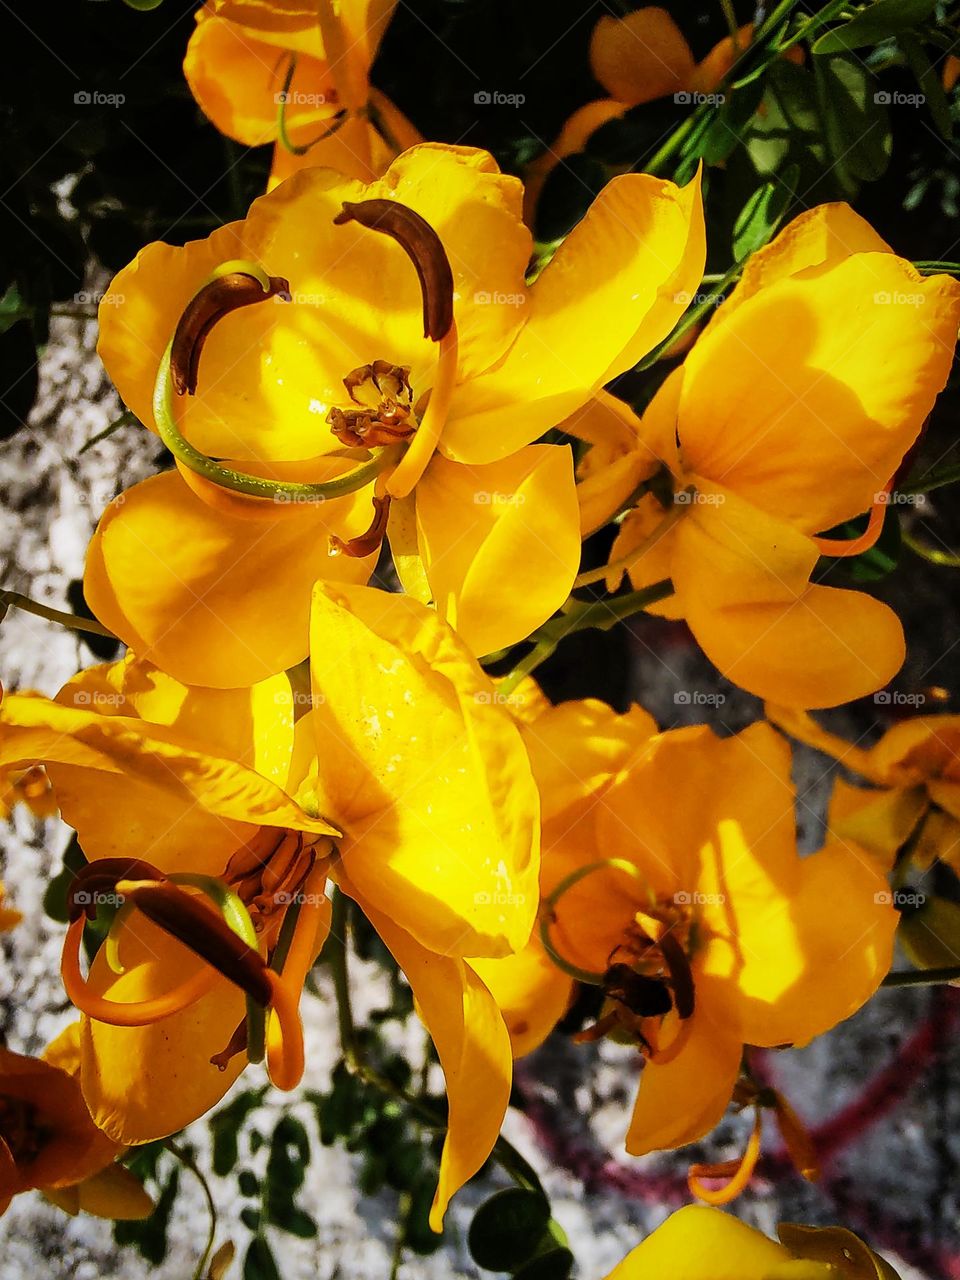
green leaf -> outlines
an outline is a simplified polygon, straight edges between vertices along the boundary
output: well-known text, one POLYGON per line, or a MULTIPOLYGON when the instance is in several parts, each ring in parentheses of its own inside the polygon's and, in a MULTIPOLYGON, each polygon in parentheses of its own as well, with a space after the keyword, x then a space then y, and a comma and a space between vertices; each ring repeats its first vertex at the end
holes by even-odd
POLYGON ((238 1135, 248 1115, 260 1105, 266 1092, 265 1088, 243 1091, 227 1106, 216 1112, 209 1120, 213 1143, 212 1166, 216 1176, 225 1177, 231 1173, 238 1161, 238 1135))
POLYGON ((257 1236, 250 1243, 244 1261, 243 1280, 280 1280, 280 1274, 269 1245, 263 1237, 257 1236))
POLYGON ((550 1220, 550 1207, 548 1201, 539 1193, 519 1188, 507 1188, 491 1197, 476 1211, 469 1230, 468 1242, 472 1257, 480 1266, 493 1271, 511 1271, 530 1260, 535 1253, 550 1220))
POLYGON ((876 181, 886 172, 892 152, 892 138, 888 115, 884 102, 886 95, 876 90, 876 79, 855 56, 835 55, 815 59, 814 66, 828 150, 834 169, 844 189, 852 195, 861 181, 876 181))
POLYGON ((874 0, 873 4, 846 23, 823 34, 811 47, 815 55, 830 55, 876 44, 892 36, 913 28, 927 19, 934 11, 936 0, 874 0))
POLYGON ((149 12, 159 7, 163 0, 123 0, 129 8, 142 12, 149 12))
POLYGON ((573 1268, 574 1256, 568 1248, 559 1247, 540 1254, 513 1273, 513 1280, 567 1280, 573 1268))
POLYGON ((4 333, 22 318, 27 317, 31 314, 31 309, 23 302, 17 283, 12 283, 0 299, 0 334, 4 333))
POLYGON ((957 956, 960 952, 960 906, 944 898, 930 897, 917 909, 902 917, 898 931, 898 940, 911 963, 919 969, 932 969, 949 967, 957 963, 957 956))
POLYGON ((755 191, 747 201, 736 220, 733 233, 733 254, 736 261, 740 262, 763 246, 770 240, 783 218, 794 194, 794 189, 799 173, 799 166, 791 165, 781 176, 766 183, 755 191))
POLYGON ((52 919, 60 923, 66 923, 68 919, 67 898, 70 888, 77 874, 87 862, 86 858, 74 833, 64 854, 64 863, 62 868, 48 884, 43 900, 44 911, 52 919))
POLYGON ((754 115, 745 144, 754 167, 761 176, 770 176, 788 162, 805 156, 820 164, 825 154, 815 78, 809 71, 785 60, 773 63, 767 76, 762 112, 754 115))
POLYGON ((242 1169, 238 1177, 238 1187, 242 1195, 251 1198, 259 1196, 261 1190, 259 1181, 256 1175, 250 1169, 242 1169))

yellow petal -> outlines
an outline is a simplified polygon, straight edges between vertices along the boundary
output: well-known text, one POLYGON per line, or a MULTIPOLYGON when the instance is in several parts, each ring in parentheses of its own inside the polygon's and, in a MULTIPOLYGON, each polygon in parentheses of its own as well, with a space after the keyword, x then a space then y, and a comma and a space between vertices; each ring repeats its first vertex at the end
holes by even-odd
MULTIPOLYGON (((139 653, 184 682, 222 688, 253 684, 301 661, 308 652, 309 590, 320 572, 335 580, 366 581, 376 557, 329 556, 330 533, 349 538, 366 530, 371 518, 369 490, 317 505, 276 504, 274 517, 257 520, 238 518, 209 506, 192 492, 176 470, 154 476, 120 495, 103 515, 87 552, 85 595, 96 615, 139 653)), ((344 463, 317 459, 308 469, 312 478, 330 477, 344 470, 344 463)), ((304 465, 273 466, 281 478, 305 478, 304 465)))
POLYGON ((613 377, 631 367, 673 328, 699 284, 703 272, 705 244, 699 177, 683 188, 647 175, 627 174, 610 181, 531 288, 527 321, 506 358, 494 371, 458 388, 440 447, 449 458, 470 463, 484 463, 509 454, 563 420, 613 377))
POLYGON ((677 598, 692 632, 712 662, 727 677, 752 693, 776 703, 805 708, 827 707, 855 699, 884 686, 902 664, 905 650, 901 623, 887 606, 859 592, 808 584, 817 556, 816 545, 785 522, 743 502, 737 494, 713 489, 700 479, 696 481, 701 497, 674 532, 671 573, 677 598))
POLYGON ((817 534, 868 509, 890 480, 918 433, 949 373, 960 317, 960 284, 947 276, 922 278, 910 264, 887 253, 860 253, 822 269, 786 278, 757 291, 718 324, 711 325, 687 356, 677 426, 685 468, 735 492, 742 498, 808 534, 817 534), (781 341, 783 333, 790 333, 789 352, 781 341))
POLYGON ((536 930, 526 947, 515 955, 496 959, 474 959, 469 962, 494 998, 509 1032, 514 1057, 519 1058, 529 1053, 543 1042, 566 1011, 573 994, 573 981, 547 958, 536 930))
POLYGON ((640 420, 630 407, 602 389, 589 401, 558 426, 559 430, 589 442, 591 446, 577 467, 581 534, 584 538, 605 525, 612 516, 623 509, 641 482, 650 478, 658 468, 659 461, 640 436, 640 420))
POLYGON ((676 1211, 616 1267, 606 1280, 647 1280, 653 1276, 669 1276, 671 1280, 744 1280, 766 1280, 770 1269, 790 1259, 787 1250, 758 1231, 730 1215, 706 1206, 690 1205, 676 1211))
POLYGON ((121 1165, 114 1163, 78 1184, 76 1188, 78 1210, 100 1217, 115 1220, 138 1220, 150 1216, 155 1207, 154 1202, 134 1174, 121 1165))
POLYGON ((319 810, 343 829, 339 861, 365 902, 393 917, 427 949, 454 956, 497 955, 521 948, 529 936, 538 902, 539 802, 518 728, 466 647, 432 610, 408 598, 366 588, 331 587, 319 582, 314 592, 311 655, 317 741, 317 782, 319 810))
POLYGON ((671 95, 688 87, 694 71, 694 63, 691 51, 681 32, 666 10, 658 7, 644 7, 620 19, 604 14, 594 29, 590 44, 590 63, 593 74, 614 98, 633 106, 671 95))
POLYGON ((878 763, 876 750, 863 748, 825 729, 814 718, 804 711, 768 703, 764 709, 767 719, 788 735, 835 759, 847 769, 880 786, 888 785, 890 781, 887 770, 878 763))
MULTIPOLYGON (((210 992, 177 1014, 144 1027, 116 1027, 84 1018, 81 1035, 83 1095, 96 1124, 115 1141, 128 1146, 169 1136, 206 1113, 222 1098, 246 1064, 245 1054, 236 1055, 222 1072, 209 1059, 224 1049, 246 1013, 244 994, 224 978, 219 978, 210 992)), ((124 929, 123 946, 124 973, 117 975, 109 968, 102 949, 91 966, 90 985, 97 994, 121 1003, 152 999, 184 983, 205 963, 145 918, 139 916, 124 929)))
POLYGON ((689 88, 698 93, 708 94, 716 90, 733 69, 752 41, 753 25, 747 24, 740 27, 735 38, 728 36, 719 41, 696 67, 690 79, 689 88))
POLYGON ((323 820, 309 818, 277 785, 239 764, 211 756, 178 739, 175 731, 163 726, 147 726, 140 720, 65 707, 36 696, 8 695, 0 708, 0 763, 45 761, 65 820, 75 827, 88 858, 134 856, 145 858, 167 872, 189 870, 220 874, 227 856, 260 825, 284 827, 324 834, 336 834, 323 820))
MULTIPOLYGON (((742 1046, 740 1039, 722 1022, 711 1016, 703 984, 697 983, 698 1007, 688 1024, 689 1039, 674 1059, 660 1066, 650 1060, 644 1067, 626 1141, 627 1153, 636 1156, 684 1145, 704 1136, 718 1124, 729 1104, 740 1069, 742 1046)), ((678 1033, 678 1020, 672 1015, 664 1022, 663 1043, 668 1043, 671 1035, 678 1033)))
POLYGON ((789 1043, 803 1045, 857 1011, 874 993, 890 967, 898 919, 888 886, 872 859, 854 846, 832 842, 810 857, 797 860, 797 880, 792 892, 785 895, 754 846, 744 846, 741 856, 724 861, 726 903, 736 917, 735 936, 710 946, 704 964, 713 977, 737 984, 737 995, 728 988, 722 995, 728 1018, 746 1043, 768 1046, 789 1043))
POLYGON ((579 566, 581 548, 572 457, 566 446, 531 446, 497 463, 468 467, 436 456, 418 485, 416 511, 419 541, 430 586, 438 610, 476 655, 491 653, 525 639, 568 600, 579 566))
POLYGON ((890 870, 899 851, 913 832, 928 806, 928 800, 923 788, 878 790, 852 786, 841 778, 836 778, 828 815, 829 830, 842 842, 851 842, 877 857, 882 869, 890 870))
MULTIPOLYGON (((197 14, 197 26, 189 41, 183 69, 188 85, 202 110, 221 132, 247 146, 261 145, 277 138, 279 101, 289 67, 289 56, 272 44, 264 43, 243 27, 202 8, 197 14)), ((316 121, 332 116, 338 109, 332 78, 325 63, 301 52, 289 89, 285 112, 288 129, 298 124, 312 124, 316 130, 316 121)))
POLYGON ((449 1107, 448 1128, 441 1160, 439 1183, 430 1216, 431 1229, 440 1232, 449 1200, 486 1161, 496 1142, 508 1106, 512 1079, 512 1060, 509 1036, 494 999, 468 963, 424 949, 389 916, 373 909, 361 898, 362 907, 409 981, 420 1014, 434 1042, 445 1077, 449 1107))
MULTIPOLYGON (((654 495, 649 493, 643 495, 635 507, 622 521, 609 553, 609 564, 614 565, 621 561, 630 561, 626 572, 633 590, 640 590, 671 577, 673 573, 673 561, 677 530, 669 529, 660 537, 656 536, 668 514, 654 495)), ((678 595, 674 594, 647 607, 648 612, 667 618, 678 619, 684 617, 684 606, 678 595)), ((622 581, 623 569, 611 568, 606 580, 608 590, 616 590, 622 581)))

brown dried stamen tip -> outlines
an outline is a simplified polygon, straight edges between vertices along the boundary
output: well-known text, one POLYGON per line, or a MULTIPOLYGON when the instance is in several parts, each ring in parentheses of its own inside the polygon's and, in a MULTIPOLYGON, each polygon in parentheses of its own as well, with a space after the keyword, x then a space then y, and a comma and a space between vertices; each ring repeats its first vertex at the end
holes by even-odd
POLYGON ((234 310, 275 297, 289 297, 289 284, 284 278, 270 277, 267 291, 255 277, 244 272, 232 272, 215 279, 201 289, 186 307, 177 325, 171 349, 171 376, 177 395, 196 394, 200 356, 207 336, 223 317, 234 310))
POLYGON ((386 533, 390 506, 390 496, 374 496, 372 500, 374 508, 374 518, 368 530, 364 533, 346 541, 335 535, 331 536, 331 554, 343 554, 358 558, 367 557, 379 548, 386 533))
POLYGON ((238 936, 215 910, 172 884, 151 883, 132 886, 125 895, 147 918, 186 946, 263 1007, 270 1004, 272 990, 262 957, 238 936))
POLYGON ((367 228, 391 236, 407 253, 419 277, 423 301, 424 337, 439 342, 449 331, 453 323, 453 276, 445 250, 436 232, 420 215, 399 202, 386 199, 373 199, 360 202, 346 202, 334 221, 338 226, 354 220, 367 228))
POLYGON ((131 858, 103 858, 84 866, 77 874, 70 887, 67 898, 68 917, 71 923, 85 915, 90 921, 96 917, 98 907, 108 896, 115 895, 117 883, 122 880, 138 880, 161 881, 166 880, 164 874, 147 861, 131 858))

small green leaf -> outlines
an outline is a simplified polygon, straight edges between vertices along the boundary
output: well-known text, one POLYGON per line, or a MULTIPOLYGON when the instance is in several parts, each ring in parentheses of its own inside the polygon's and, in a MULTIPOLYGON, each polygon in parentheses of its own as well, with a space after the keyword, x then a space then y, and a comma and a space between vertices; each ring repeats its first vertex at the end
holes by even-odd
POLYGON ((258 1196, 260 1193, 260 1184, 256 1175, 250 1169, 243 1169, 238 1176, 238 1187, 242 1195, 251 1198, 258 1196))
POLYGON ((874 0, 874 3, 843 25, 827 31, 814 43, 812 50, 815 55, 830 55, 876 44, 892 36, 911 29, 926 20, 934 11, 936 0, 874 0))
POLYGON ((550 1206, 546 1199, 538 1193, 518 1188, 507 1188, 491 1197, 476 1211, 469 1230, 468 1242, 471 1255, 480 1266, 493 1271, 514 1270, 529 1260, 535 1253, 550 1220, 550 1206))
POLYGON ((892 151, 892 137, 885 102, 889 95, 877 90, 875 78, 855 56, 836 55, 817 58, 814 65, 828 148, 838 176, 849 194, 855 193, 859 182, 878 180, 887 169, 892 151))
POLYGON ((781 176, 766 183, 754 192, 743 207, 735 222, 733 236, 733 254, 736 261, 740 262, 766 244, 771 238, 782 220, 793 197, 799 170, 797 166, 791 165, 781 176))
POLYGON ((280 1280, 280 1274, 271 1250, 264 1237, 257 1236, 250 1243, 244 1261, 243 1280, 280 1280))

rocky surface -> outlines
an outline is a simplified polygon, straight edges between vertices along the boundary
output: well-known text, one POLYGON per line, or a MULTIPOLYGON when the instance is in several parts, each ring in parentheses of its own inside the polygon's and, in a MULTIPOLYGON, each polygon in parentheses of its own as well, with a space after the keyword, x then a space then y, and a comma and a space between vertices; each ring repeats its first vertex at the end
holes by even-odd
MULTIPOLYGON (((881 993, 868 1009, 807 1050, 768 1055, 764 1068, 785 1090, 828 1149, 823 1180, 813 1188, 785 1171, 772 1136, 762 1178, 736 1211, 770 1229, 777 1220, 844 1221, 887 1249, 907 1280, 950 1280, 960 1276, 960 1233, 957 1222, 960 1095, 957 1091, 959 992, 906 991, 881 993)), ((0 516, 2 583, 59 608, 67 607, 67 584, 81 575, 84 550, 100 510, 116 492, 153 469, 159 447, 137 427, 126 427, 78 457, 81 446, 116 418, 120 409, 93 351, 93 324, 59 319, 44 363, 40 403, 29 425, 0 451, 4 506, 0 516)), ((683 1171, 690 1153, 630 1161, 621 1150, 635 1080, 633 1055, 612 1045, 576 1046, 556 1035, 521 1066, 519 1084, 526 1112, 510 1114, 507 1133, 543 1174, 585 1280, 597 1280, 683 1196, 683 1171)), ((53 820, 38 824, 22 811, 3 835, 2 874, 25 922, 1 941, 0 1030, 13 1050, 36 1051, 70 1018, 56 975, 61 932, 41 912, 43 885, 66 845, 66 830, 53 820)), ((109 1225, 84 1216, 70 1220, 35 1196, 20 1197, 0 1223, 0 1280, 180 1279, 191 1274, 208 1226, 199 1190, 185 1174, 167 1262, 155 1268, 113 1246, 109 1225)), ((395 1205, 392 1195, 360 1196, 352 1156, 316 1143, 304 1198, 320 1225, 315 1241, 273 1240, 285 1280, 364 1280, 389 1273, 395 1205)), ((634 690, 665 726, 700 719, 704 710, 733 730, 757 715, 757 702, 720 681, 679 627, 644 620, 632 630, 634 690)), ((945 599, 951 572, 914 564, 892 589, 914 640, 902 688, 950 683, 958 610, 945 599)), ((0 669, 5 686, 53 691, 80 666, 95 660, 85 645, 46 622, 13 610, 0 628, 0 669)), ((464 1245, 471 1211, 496 1182, 468 1188, 450 1215, 450 1245, 428 1259, 408 1258, 398 1274, 432 1280, 478 1276, 464 1245)), ((309 1047, 306 1087, 324 1088, 336 1056, 336 1024, 330 993, 304 1003, 309 1047)), ((817 845, 830 771, 814 753, 798 752, 799 817, 806 847, 817 845)), ((734 1118, 694 1154, 713 1159, 734 1155, 744 1139, 745 1121, 734 1118)), ((844 713, 837 726, 858 735, 888 708, 871 703, 844 713)), ((238 1215, 234 1184, 214 1181, 223 1238, 238 1215)), ((373 973, 362 967, 356 972, 360 1013, 372 997, 373 973)), ((192 1135, 204 1163, 207 1127, 199 1125, 192 1135)), ((292 1104, 309 1124, 309 1109, 294 1097, 292 1104)))

